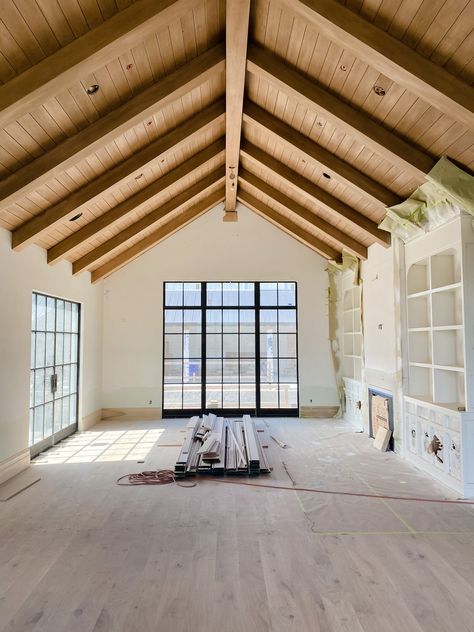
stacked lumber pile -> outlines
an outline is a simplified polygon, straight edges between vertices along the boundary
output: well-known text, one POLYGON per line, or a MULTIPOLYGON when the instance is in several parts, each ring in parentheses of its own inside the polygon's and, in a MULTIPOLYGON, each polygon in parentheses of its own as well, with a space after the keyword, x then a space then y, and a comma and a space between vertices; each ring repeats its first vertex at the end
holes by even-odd
POLYGON ((223 474, 229 472, 257 475, 262 472, 267 473, 271 471, 263 447, 268 445, 265 429, 254 422, 248 415, 244 415, 242 420, 230 420, 210 414, 202 417, 192 417, 188 423, 182 448, 175 466, 175 476, 180 477, 204 472, 216 474, 223 474))

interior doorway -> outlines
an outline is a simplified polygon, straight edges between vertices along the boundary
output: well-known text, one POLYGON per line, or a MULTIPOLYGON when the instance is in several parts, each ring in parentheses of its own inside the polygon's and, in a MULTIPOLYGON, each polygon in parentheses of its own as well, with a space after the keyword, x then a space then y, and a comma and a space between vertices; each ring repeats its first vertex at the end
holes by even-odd
POLYGON ((32 457, 77 430, 78 404, 79 368, 80 304, 34 292, 32 296, 32 327, 30 384, 29 440, 32 457))

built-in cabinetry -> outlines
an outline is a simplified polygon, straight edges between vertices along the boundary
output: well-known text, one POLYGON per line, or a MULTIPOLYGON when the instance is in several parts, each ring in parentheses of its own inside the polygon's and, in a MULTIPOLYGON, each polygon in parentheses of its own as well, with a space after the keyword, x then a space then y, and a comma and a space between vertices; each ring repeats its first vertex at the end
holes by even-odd
POLYGON ((344 413, 345 419, 358 427, 362 427, 361 405, 362 397, 362 330, 361 307, 361 285, 354 285, 354 274, 351 270, 342 276, 342 354, 342 371, 344 384, 345 402, 345 409, 344 413))
MULTIPOLYGON (((467 459, 468 450, 473 449, 474 390, 472 366, 473 362, 473 322, 474 236, 471 216, 463 214, 441 227, 405 245, 406 287, 406 309, 404 419, 405 452, 412 460, 466 495, 474 494, 474 468, 467 459)), ((470 461, 474 464, 474 453, 470 452, 470 461)))

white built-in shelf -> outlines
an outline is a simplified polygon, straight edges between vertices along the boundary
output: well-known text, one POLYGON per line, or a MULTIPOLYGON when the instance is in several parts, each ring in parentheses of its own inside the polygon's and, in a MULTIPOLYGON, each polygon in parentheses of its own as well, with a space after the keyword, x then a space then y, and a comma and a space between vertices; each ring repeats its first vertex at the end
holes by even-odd
POLYGON ((407 303, 409 390, 410 396, 442 406, 447 402, 456 402, 456 408, 464 405, 465 398, 463 314, 460 253, 456 248, 452 248, 443 252, 431 255, 411 265, 408 270, 407 281, 407 303))
POLYGON ((343 281, 343 358, 342 369, 343 377, 355 380, 360 381, 362 377, 362 337, 361 314, 361 290, 360 286, 355 286, 352 282, 343 281))

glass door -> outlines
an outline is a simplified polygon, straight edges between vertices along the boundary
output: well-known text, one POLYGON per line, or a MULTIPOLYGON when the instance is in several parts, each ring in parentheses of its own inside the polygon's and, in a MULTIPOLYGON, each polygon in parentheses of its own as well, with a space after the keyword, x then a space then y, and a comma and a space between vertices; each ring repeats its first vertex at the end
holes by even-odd
POLYGON ((166 282, 164 288, 163 416, 193 415, 208 412, 229 415, 244 414, 293 416, 298 414, 297 319, 296 294, 296 282, 204 282, 200 283, 166 282))
POLYGON ((30 387, 30 431, 29 442, 32 454, 37 454, 77 429, 78 389, 80 310, 79 304, 33 292, 32 299, 32 325, 30 387))

